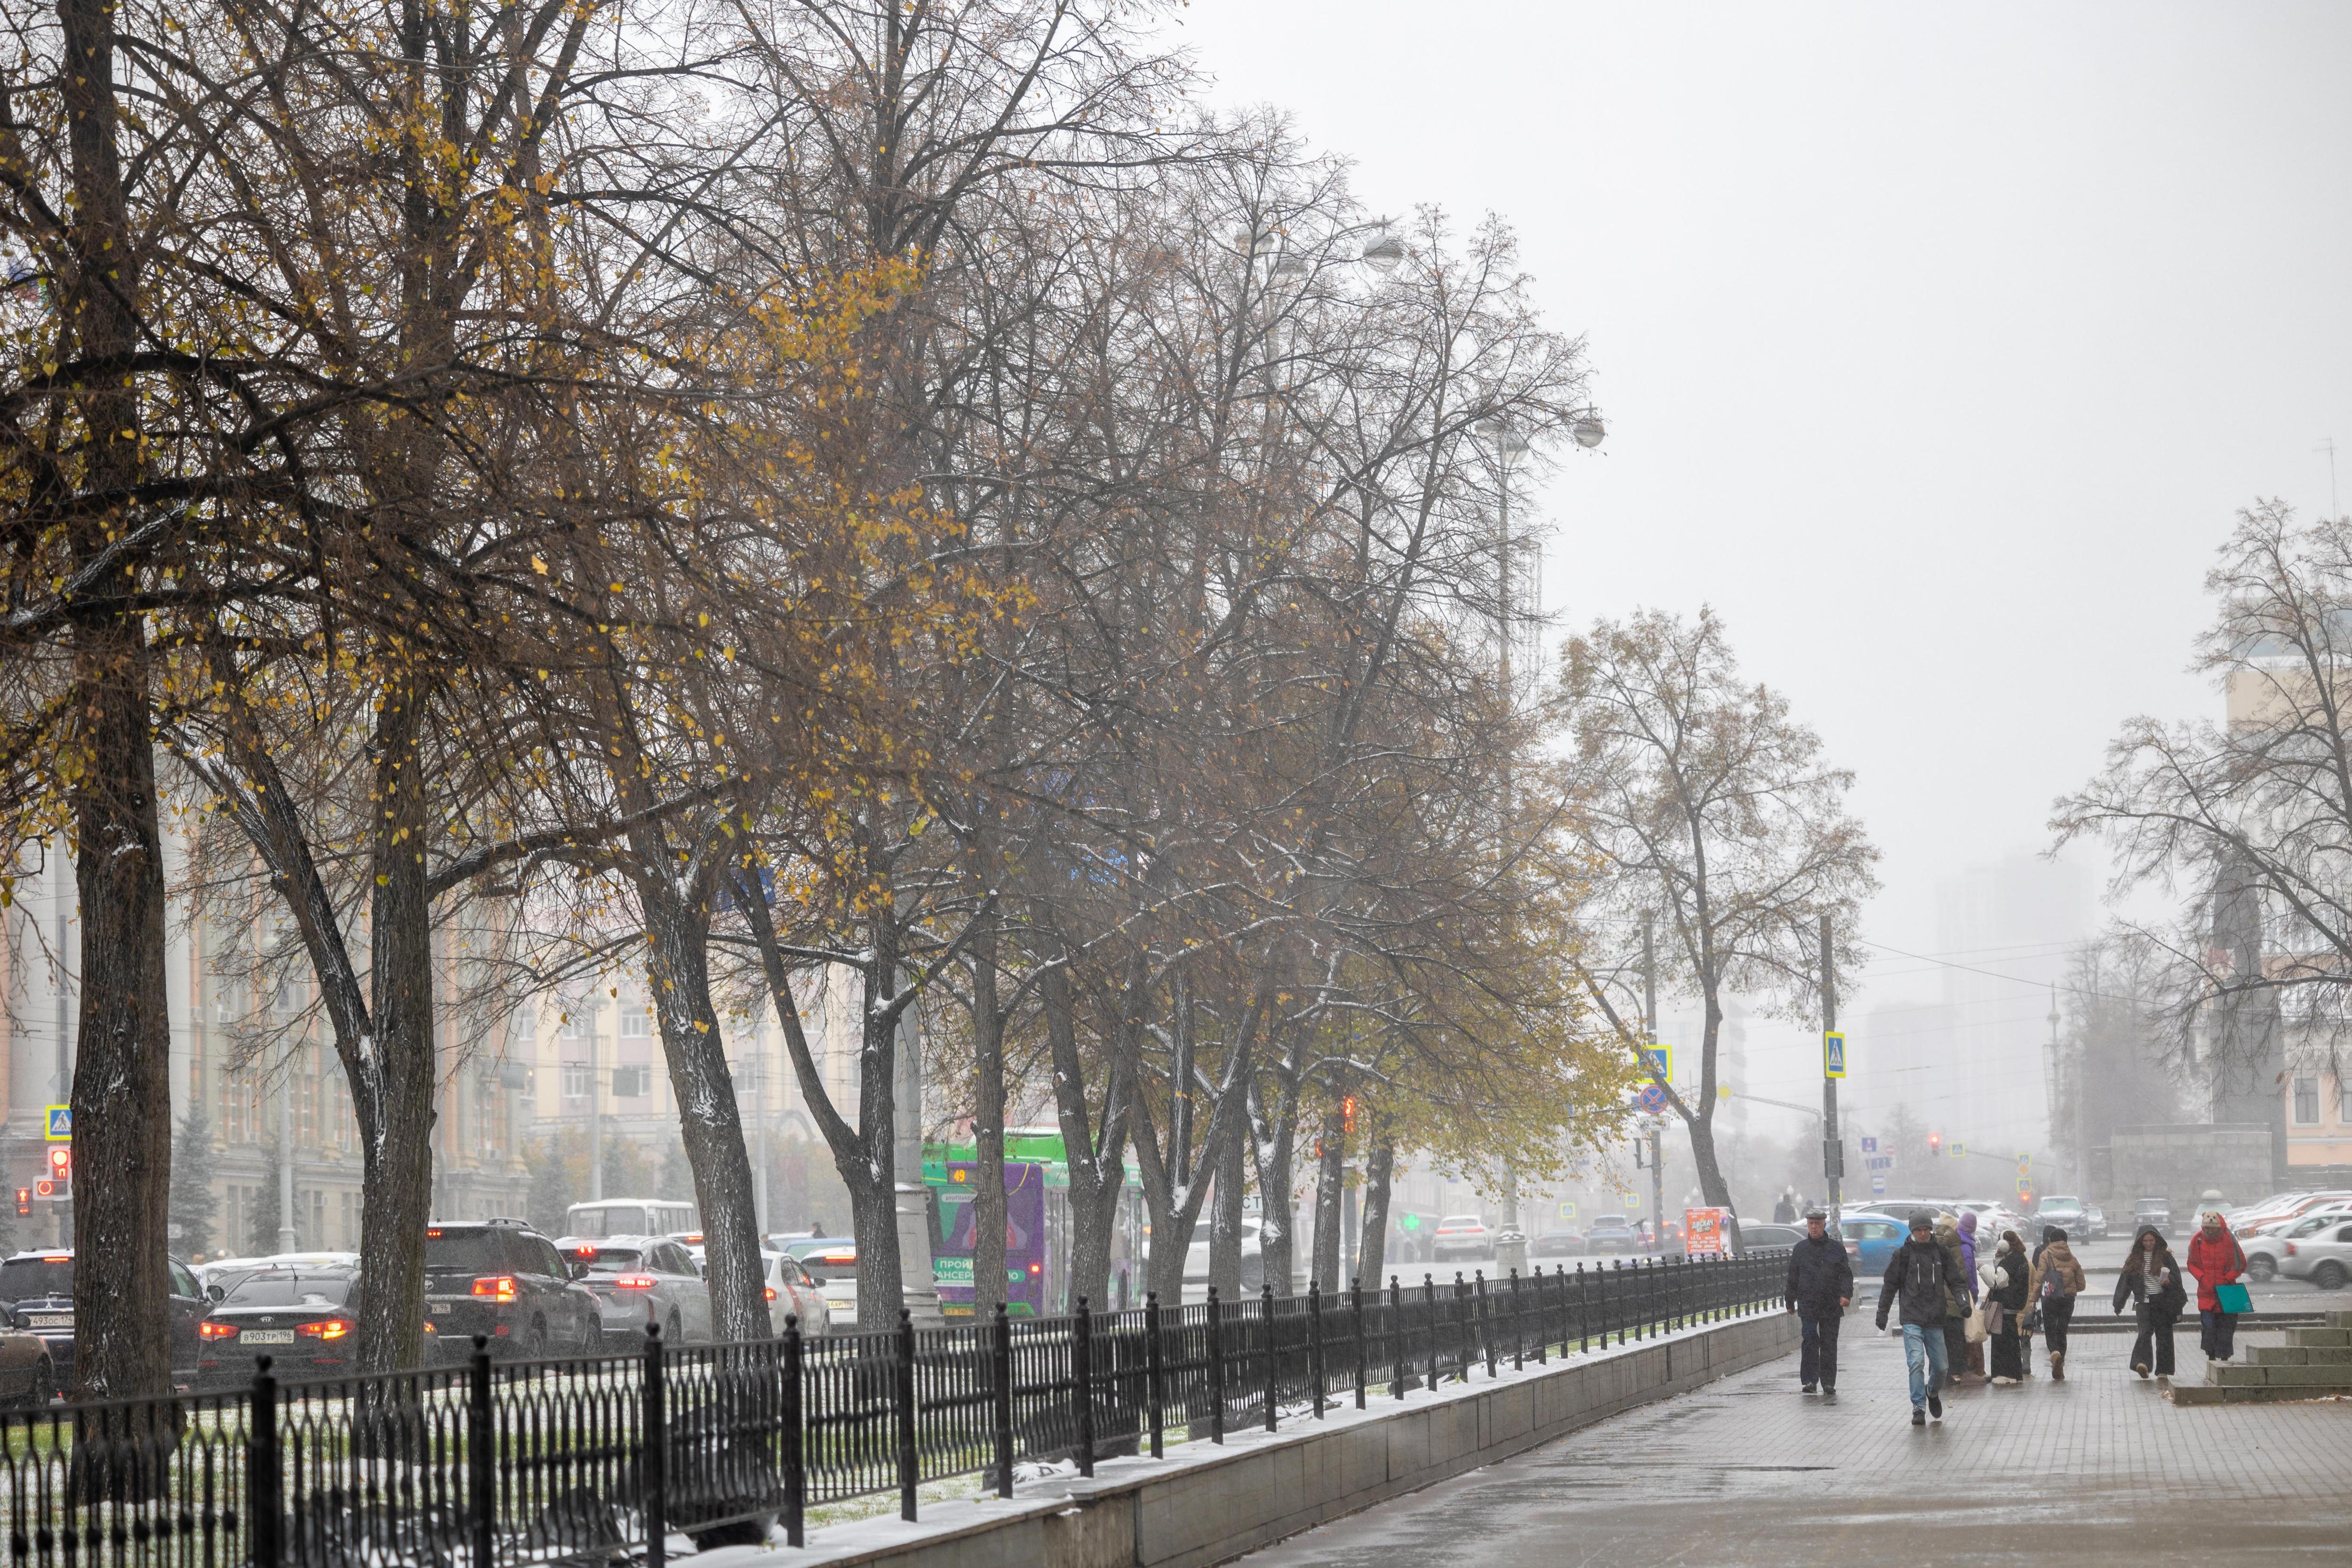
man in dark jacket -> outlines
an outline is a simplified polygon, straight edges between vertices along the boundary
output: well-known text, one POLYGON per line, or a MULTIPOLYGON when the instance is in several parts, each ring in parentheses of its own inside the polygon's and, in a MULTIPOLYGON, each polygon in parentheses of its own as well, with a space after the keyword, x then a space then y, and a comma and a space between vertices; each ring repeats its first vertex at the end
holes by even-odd
POLYGON ((1835 1396, 1836 1352, 1841 1317, 1853 1296, 1853 1274, 1843 1243, 1826 1234, 1826 1215, 1816 1209, 1807 1214, 1807 1235, 1791 1247, 1785 1292, 1788 1310, 1801 1316, 1801 1382, 1803 1393, 1812 1394, 1818 1384, 1822 1394, 1835 1396))
POLYGON ((1930 1415, 1940 1421, 1942 1409, 1939 1394, 1950 1372, 1942 1331, 1948 1312, 1948 1292, 1966 1290, 1959 1266, 1935 1237, 1933 1217, 1924 1210, 1912 1215, 1908 1241, 1894 1254, 1883 1280, 1875 1319, 1879 1330, 1886 1330, 1888 1312, 1899 1298, 1901 1328, 1906 1347, 1914 1426, 1924 1426, 1930 1415))

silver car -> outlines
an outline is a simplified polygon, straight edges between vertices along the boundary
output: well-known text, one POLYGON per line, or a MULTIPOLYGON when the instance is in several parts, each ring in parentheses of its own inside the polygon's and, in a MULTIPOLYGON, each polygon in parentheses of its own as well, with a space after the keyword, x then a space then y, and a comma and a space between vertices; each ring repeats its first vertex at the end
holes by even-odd
POLYGON ((707 1285, 681 1243, 668 1237, 567 1237, 557 1244, 566 1256, 584 1261, 587 1268, 580 1282, 598 1299, 604 1342, 609 1350, 643 1344, 647 1323, 660 1323, 665 1342, 678 1342, 712 1338, 712 1316, 707 1285))
POLYGON ((2352 1205, 2337 1205, 2258 1229, 2252 1235, 2241 1235, 2239 1240, 2247 1259, 2245 1274, 2255 1281, 2267 1281, 2279 1274, 2286 1243, 2312 1237, 2326 1226, 2352 1217, 2352 1205))
POLYGON ((2331 1291, 2343 1289, 2352 1278, 2352 1217, 2339 1215, 2333 1221, 2323 1223, 2307 1236, 2293 1237, 2285 1241, 2279 1265, 2279 1273, 2285 1278, 2308 1279, 2318 1289, 2331 1291))

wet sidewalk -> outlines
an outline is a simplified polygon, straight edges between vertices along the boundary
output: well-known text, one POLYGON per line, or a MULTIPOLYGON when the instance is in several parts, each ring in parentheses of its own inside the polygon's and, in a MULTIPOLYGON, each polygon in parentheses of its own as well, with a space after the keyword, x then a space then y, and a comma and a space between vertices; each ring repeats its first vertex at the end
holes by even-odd
MULTIPOLYGON (((1794 1355, 1274 1546, 1245 1560, 1254 1568, 1560 1568, 1569 1564, 1754 1564, 1766 1568, 1883 1559, 1945 1564, 2198 1563, 2232 1564, 2352 1561, 2352 1401, 2181 1408, 2124 1366, 2130 1341, 2105 1335, 2077 1341, 2064 1384, 2051 1383, 2039 1352, 2035 1377, 2018 1387, 1950 1390, 1944 1422, 1912 1428, 1900 1341, 1874 1335, 1866 1316, 1846 1321, 1837 1400, 1801 1395, 1794 1355)), ((2191 1333, 2180 1336, 2183 1377, 2202 1382, 2205 1364, 2191 1333)))

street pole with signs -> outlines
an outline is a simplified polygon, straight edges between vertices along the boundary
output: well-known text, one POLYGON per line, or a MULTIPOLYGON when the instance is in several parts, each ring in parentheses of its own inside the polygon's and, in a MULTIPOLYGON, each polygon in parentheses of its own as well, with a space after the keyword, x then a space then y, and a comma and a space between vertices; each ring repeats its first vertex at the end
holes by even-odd
POLYGON ((1831 916, 1824 913, 1820 920, 1820 942, 1824 1067, 1823 1088, 1823 1159, 1829 1228, 1832 1237, 1841 1235, 1841 1180, 1843 1173, 1843 1148, 1838 1119, 1837 1086, 1845 1070, 1845 1041, 1837 1031, 1835 990, 1831 916))

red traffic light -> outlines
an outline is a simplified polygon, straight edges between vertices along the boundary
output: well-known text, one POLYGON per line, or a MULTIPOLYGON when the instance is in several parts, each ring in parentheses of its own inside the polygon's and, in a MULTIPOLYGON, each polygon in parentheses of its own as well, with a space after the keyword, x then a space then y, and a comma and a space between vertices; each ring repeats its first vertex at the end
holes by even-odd
POLYGON ((1937 1152, 1940 1151, 1940 1133, 1929 1133, 1927 1141, 1931 1152, 1937 1152))
POLYGON ((1355 1096, 1343 1096, 1342 1108, 1343 1131, 1349 1134, 1352 1134, 1356 1128, 1358 1104, 1355 1096))
POLYGON ((45 1178, 36 1183, 36 1190, 42 1198, 54 1197, 56 1191, 56 1183, 45 1178))
POLYGON ((71 1179, 71 1158, 70 1144, 51 1144, 47 1151, 51 1180, 60 1184, 68 1183, 71 1179))
POLYGON ((16 1190, 16 1213, 20 1216, 29 1215, 31 1212, 32 1189, 28 1187, 20 1187, 16 1190))

